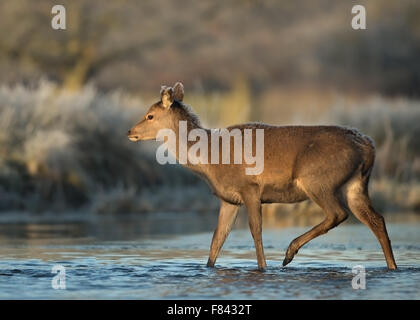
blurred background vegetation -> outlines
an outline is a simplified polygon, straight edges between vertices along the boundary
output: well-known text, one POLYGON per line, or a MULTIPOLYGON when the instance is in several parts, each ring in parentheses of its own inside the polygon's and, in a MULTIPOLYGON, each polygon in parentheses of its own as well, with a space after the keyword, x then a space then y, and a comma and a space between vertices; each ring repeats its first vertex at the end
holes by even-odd
MULTIPOLYGON (((247 121, 262 121, 274 124, 340 124, 354 126, 374 138, 377 146, 377 158, 371 185, 371 192, 376 206, 383 212, 420 212, 420 8, 420 2, 413 0, 361 0, 356 2, 343 0, 242 0, 222 1, 164 0, 60 1, 66 8, 67 30, 52 30, 51 25, 53 1, 14 0, 0 2, 0 211, 59 212, 82 211, 101 213, 129 213, 163 211, 216 211, 219 203, 202 181, 179 166, 160 166, 155 162, 154 143, 132 144, 124 134, 143 115, 149 104, 157 101, 160 85, 182 81, 186 88, 186 103, 190 104, 207 126, 224 126, 247 121), (351 27, 351 9, 354 4, 365 5, 367 13, 367 29, 355 31, 351 27)), ((279 215, 290 217, 291 225, 321 213, 315 206, 306 202, 301 204, 264 206, 265 214, 272 217, 279 215)))

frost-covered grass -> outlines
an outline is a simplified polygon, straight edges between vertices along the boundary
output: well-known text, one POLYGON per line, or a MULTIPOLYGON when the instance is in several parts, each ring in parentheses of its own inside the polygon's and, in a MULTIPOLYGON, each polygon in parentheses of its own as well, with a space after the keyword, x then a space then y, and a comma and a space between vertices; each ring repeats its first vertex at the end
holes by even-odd
MULTIPOLYGON (((95 202, 99 200, 109 204, 108 208, 118 207, 118 202, 130 195, 143 194, 145 189, 162 185, 166 187, 185 183, 196 184, 199 180, 180 168, 172 166, 163 167, 157 164, 152 153, 146 149, 147 145, 131 143, 126 137, 126 131, 138 120, 145 110, 141 100, 118 92, 103 94, 88 86, 77 92, 61 91, 53 83, 41 82, 38 88, 30 89, 21 86, 0 88, 0 210, 26 210, 30 211, 61 210, 84 207, 102 211, 107 209, 95 202), (110 199, 115 199, 114 204, 110 204, 110 199), (117 199, 116 194, 120 194, 121 199, 117 199)), ((150 205, 139 205, 134 210, 150 209, 150 205)))
MULTIPOLYGON (((154 148, 152 143, 132 143, 126 137, 126 132, 143 114, 147 106, 140 98, 117 91, 104 94, 89 85, 78 91, 63 91, 52 83, 43 81, 37 88, 0 86, 0 211, 21 210, 33 212, 50 211, 54 212, 78 209, 100 213, 122 213, 164 211, 217 211, 218 201, 200 179, 180 166, 160 166, 155 160, 154 148)), ((420 212, 420 102, 403 99, 387 99, 376 97, 357 104, 347 104, 339 99, 315 122, 349 125, 357 128, 375 140, 377 151, 377 157, 370 190, 375 205, 381 212, 392 211, 420 212)), ((234 94, 220 95, 211 101, 192 93, 189 101, 205 122, 208 117, 212 123, 224 118, 226 108, 236 101, 240 101, 236 107, 240 109, 244 101, 249 101, 250 93, 236 90, 234 94), (207 101, 208 115, 199 101, 207 101), (243 94, 245 98, 231 98, 243 94)), ((319 210, 315 205, 306 203, 291 205, 275 205, 265 206, 268 215, 293 213, 295 220, 315 215, 319 210)), ((228 122, 234 123, 236 111, 230 113, 228 122)))

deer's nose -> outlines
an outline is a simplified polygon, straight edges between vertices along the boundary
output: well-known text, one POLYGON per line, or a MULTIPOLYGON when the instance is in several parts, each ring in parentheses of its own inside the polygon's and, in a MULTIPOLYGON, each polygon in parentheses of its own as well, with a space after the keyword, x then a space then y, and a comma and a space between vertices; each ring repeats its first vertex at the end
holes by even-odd
POLYGON ((127 134, 128 136, 131 135, 131 130, 128 130, 127 134))

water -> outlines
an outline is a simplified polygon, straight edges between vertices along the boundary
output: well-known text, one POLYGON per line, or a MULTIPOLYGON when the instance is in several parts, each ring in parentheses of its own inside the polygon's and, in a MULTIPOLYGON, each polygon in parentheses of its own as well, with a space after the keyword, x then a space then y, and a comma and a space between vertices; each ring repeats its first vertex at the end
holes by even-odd
POLYGON ((251 235, 247 229, 234 229, 221 253, 214 269, 205 267, 216 216, 163 214, 146 217, 142 220, 125 216, 111 218, 107 217, 59 219, 34 219, 30 216, 11 223, 9 218, 0 219, 0 299, 7 299, 420 299, 420 224, 389 224, 388 230, 391 237, 399 270, 387 271, 382 252, 376 239, 364 225, 346 223, 307 244, 287 267, 280 267, 285 251, 290 241, 309 228, 281 228, 264 230, 263 237, 268 267, 266 272, 262 273, 256 270, 256 258, 251 235), (53 277, 52 268, 56 263, 66 268, 66 290, 54 290, 51 285, 53 277), (352 266, 363 265, 366 269, 366 289, 353 290, 352 285, 352 266))

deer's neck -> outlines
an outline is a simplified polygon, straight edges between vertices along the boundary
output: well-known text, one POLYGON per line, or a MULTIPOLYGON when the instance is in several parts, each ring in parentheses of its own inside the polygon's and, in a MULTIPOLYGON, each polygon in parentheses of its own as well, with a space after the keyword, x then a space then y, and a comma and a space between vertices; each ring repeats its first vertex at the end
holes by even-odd
MULTIPOLYGON (((180 118, 174 125, 173 130, 176 136, 176 145, 169 146, 170 152, 175 156, 179 163, 195 171, 203 172, 205 160, 201 159, 195 163, 191 163, 191 156, 196 156, 197 154, 196 152, 190 152, 192 147, 197 148, 196 144, 202 140, 203 136, 206 141, 201 145, 206 147, 205 148, 209 149, 209 136, 210 130, 204 128, 197 122, 187 118, 180 118)), ((201 158, 206 155, 200 151, 198 154, 201 158)))

